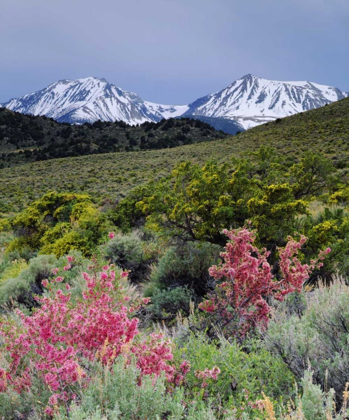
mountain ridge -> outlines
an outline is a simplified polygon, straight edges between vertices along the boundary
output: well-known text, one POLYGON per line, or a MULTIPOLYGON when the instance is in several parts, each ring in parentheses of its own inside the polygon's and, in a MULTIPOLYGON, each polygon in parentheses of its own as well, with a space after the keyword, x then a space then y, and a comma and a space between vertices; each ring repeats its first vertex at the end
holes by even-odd
POLYGON ((36 92, 12 99, 0 105, 14 111, 35 115, 44 115, 60 122, 79 124, 86 122, 92 123, 97 120, 106 121, 123 121, 131 125, 141 124, 145 122, 158 122, 162 119, 174 118, 182 116, 199 118, 219 118, 237 122, 242 128, 246 129, 280 118, 323 106, 349 96, 349 92, 344 92, 337 88, 306 81, 284 82, 264 79, 251 74, 247 74, 220 91, 201 97, 187 105, 169 105, 159 104, 144 100, 135 93, 124 90, 110 83, 105 78, 90 77, 74 80, 62 79, 36 92))
POLYGON ((234 119, 247 129, 263 123, 320 107, 347 97, 348 93, 341 91, 337 88, 306 81, 284 82, 265 79, 255 76, 251 74, 247 74, 220 91, 210 94, 198 99, 189 105, 189 109, 183 116, 192 115, 234 119))
POLYGON ((149 103, 144 101, 135 93, 124 90, 102 79, 93 77, 73 80, 63 79, 53 83, 41 90, 9 101, 0 105, 14 111, 36 115, 44 115, 60 122, 77 123, 92 122, 99 120, 112 122, 117 120, 126 122, 131 125, 139 124, 149 121, 157 122, 164 118, 175 117, 185 112, 186 108, 180 107, 178 112, 176 106, 149 103))

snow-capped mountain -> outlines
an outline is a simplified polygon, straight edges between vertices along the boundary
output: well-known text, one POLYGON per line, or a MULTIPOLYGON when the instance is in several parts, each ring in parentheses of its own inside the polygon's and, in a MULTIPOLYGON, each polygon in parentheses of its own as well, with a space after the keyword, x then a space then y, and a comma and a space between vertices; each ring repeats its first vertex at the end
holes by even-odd
POLYGON ((108 121, 121 120, 132 125, 149 121, 159 121, 164 118, 176 117, 186 112, 188 106, 161 105, 143 101, 138 95, 121 89, 103 79, 89 77, 84 79, 70 80, 61 80, 48 86, 44 89, 7 102, 3 106, 14 111, 35 115, 44 115, 60 122, 78 123, 93 122, 97 120, 108 121))
POLYGON ((305 82, 287 82, 273 81, 261 78, 248 74, 217 93, 213 93, 199 99, 189 105, 189 108, 184 115, 190 115, 214 117, 219 117, 236 120, 246 129, 266 122, 323 106, 327 104, 347 97, 349 94, 341 91, 337 88, 304 81, 305 82))
POLYGON ((348 92, 343 92, 336 88, 309 82, 287 82, 273 81, 261 78, 248 74, 217 93, 213 93, 198 99, 188 105, 162 105, 142 100, 137 94, 123 90, 105 80, 92 77, 74 80, 62 80, 52 84, 40 91, 13 100, 1 105, 15 111, 36 115, 45 115, 55 119, 60 122, 76 123, 93 122, 99 119, 105 121, 121 120, 132 125, 149 121, 157 122, 164 118, 183 116, 189 117, 194 116, 199 119, 210 118, 211 124, 215 127, 215 119, 219 118, 222 125, 222 119, 236 122, 236 131, 250 128, 263 123, 297 113, 320 107, 348 96, 348 92))

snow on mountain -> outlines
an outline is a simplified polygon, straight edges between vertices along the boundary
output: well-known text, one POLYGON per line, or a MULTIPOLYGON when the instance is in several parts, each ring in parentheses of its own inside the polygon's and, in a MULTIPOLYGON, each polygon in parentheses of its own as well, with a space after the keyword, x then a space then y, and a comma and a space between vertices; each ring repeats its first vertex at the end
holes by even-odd
POLYGON ((18 112, 36 115, 44 115, 60 122, 78 123, 93 122, 99 119, 103 121, 110 121, 121 120, 132 125, 149 121, 159 121, 164 118, 175 117, 185 112, 189 107, 185 106, 161 105, 143 101, 137 94, 123 90, 109 83, 104 79, 99 79, 92 76, 84 79, 70 80, 61 80, 48 86, 44 89, 17 99, 13 99, 2 105, 7 108, 18 112))
POLYGON ((156 114, 156 113, 161 114, 162 118, 168 119, 169 118, 174 118, 180 116, 186 112, 189 108, 188 105, 179 105, 175 106, 169 105, 165 105, 153 103, 147 101, 143 101, 148 110, 156 114))
POLYGON ((248 74, 217 93, 213 93, 198 99, 190 104, 177 106, 158 104, 142 100, 137 94, 123 90, 105 80, 92 77, 74 80, 62 80, 52 84, 42 90, 10 101, 1 105, 15 111, 36 115, 45 115, 61 122, 78 123, 93 122, 99 119, 105 121, 121 120, 132 125, 149 121, 157 122, 164 118, 184 116, 188 117, 193 116, 204 119, 209 117, 212 121, 217 118, 235 121, 245 129, 279 118, 320 107, 348 96, 348 92, 343 92, 336 88, 309 82, 285 82, 273 81, 261 78, 248 74))
POLYGON ((273 81, 261 78, 248 74, 217 93, 213 93, 199 99, 189 105, 189 108, 185 115, 190 115, 214 117, 219 117, 236 120, 246 129, 273 120, 323 106, 326 104, 345 98, 349 95, 334 87, 327 86, 309 82, 285 82, 273 81))

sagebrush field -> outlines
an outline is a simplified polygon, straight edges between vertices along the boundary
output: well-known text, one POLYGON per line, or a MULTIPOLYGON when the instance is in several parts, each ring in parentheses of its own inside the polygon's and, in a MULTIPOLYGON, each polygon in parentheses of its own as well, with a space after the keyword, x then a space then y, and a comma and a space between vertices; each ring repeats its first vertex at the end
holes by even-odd
POLYGON ((123 151, 30 162, 7 160, 0 174, 0 419, 142 420, 146 419, 315 420, 346 420, 349 414, 349 285, 349 188, 348 184, 349 98, 330 105, 260 126, 233 137, 157 150, 123 151))

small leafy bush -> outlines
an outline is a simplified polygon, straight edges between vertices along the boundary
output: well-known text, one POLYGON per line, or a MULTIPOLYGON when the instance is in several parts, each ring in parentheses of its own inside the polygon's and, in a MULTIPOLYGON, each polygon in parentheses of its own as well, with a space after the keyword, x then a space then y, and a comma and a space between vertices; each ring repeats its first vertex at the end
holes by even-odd
POLYGON ((331 253, 326 259, 323 266, 319 270, 315 270, 307 283, 312 284, 316 283, 317 277, 321 277, 329 285, 338 272, 344 276, 349 276, 349 265, 347 256, 349 252, 349 214, 346 210, 334 206, 331 208, 326 207, 316 215, 305 218, 302 222, 302 229, 308 240, 305 251, 308 258, 312 258, 319 248, 327 247, 331 247, 331 253))
POLYGON ((21 260, 16 260, 10 261, 6 264, 5 265, 2 270, 0 268, 0 285, 2 284, 9 279, 18 277, 22 271, 23 270, 27 268, 27 263, 25 260, 19 259, 21 260))
POLYGON ((216 262, 219 256, 220 248, 219 246, 206 243, 188 243, 184 245, 176 247, 170 247, 164 255, 160 259, 150 276, 150 283, 147 288, 146 295, 152 296, 157 288, 162 289, 181 287, 187 286, 198 296, 202 296, 212 289, 214 282, 208 271, 209 267, 216 262))
POLYGON ((130 281, 134 283, 138 283, 148 279, 150 272, 150 264, 153 260, 145 254, 143 247, 143 243, 138 232, 133 232, 129 234, 117 234, 102 248, 102 252, 105 258, 115 264, 122 269, 130 271, 129 276, 130 281))
POLYGON ((0 284, 0 305, 10 304, 15 306, 19 304, 28 307, 38 306, 34 298, 34 294, 43 294, 42 280, 49 278, 52 276, 51 270, 54 268, 57 261, 56 257, 43 255, 33 258, 30 262, 28 267, 20 273, 18 277, 10 278, 0 284))
POLYGON ((136 207, 136 203, 142 199, 146 195, 150 194, 154 186, 152 182, 147 183, 149 184, 139 186, 129 191, 126 197, 119 201, 112 210, 109 215, 110 220, 125 233, 130 231, 133 228, 139 228, 145 224, 145 218, 143 213, 140 209, 136 207))
POLYGON ((72 405, 69 416, 67 416, 65 410, 61 410, 54 418, 58 420, 119 420, 151 420, 167 418, 175 420, 186 419, 194 420, 211 419, 216 419, 211 409, 201 402, 190 402, 186 408, 183 403, 185 399, 184 390, 177 388, 173 394, 166 392, 166 383, 163 376, 157 378, 145 377, 140 386, 138 381, 139 371, 133 362, 125 369, 125 359, 118 357, 111 370, 98 364, 95 368, 93 378, 82 394, 80 402, 72 405))
POLYGON ((41 254, 53 254, 59 257, 64 255, 72 250, 77 249, 85 255, 91 255, 91 253, 106 235, 108 228, 108 224, 105 215, 95 208, 89 196, 80 194, 63 193, 49 192, 38 200, 34 202, 22 212, 17 215, 12 221, 12 227, 16 237, 7 247, 7 253, 18 250, 19 252, 25 248, 35 251, 40 251, 41 254))
POLYGON ((154 293, 151 299, 151 303, 148 307, 148 310, 151 315, 152 319, 166 321, 172 321, 175 319, 178 312, 185 316, 189 316, 190 310, 190 303, 193 299, 193 294, 191 290, 186 287, 175 287, 177 288, 161 290, 157 289, 154 293))
POLYGON ((0 218, 0 232, 6 232, 11 230, 11 225, 9 220, 7 219, 9 218, 0 218))
POLYGON ((313 378, 323 389, 334 388, 338 405, 342 403, 342 394, 348 381, 349 361, 348 341, 349 337, 349 287, 338 281, 329 288, 320 288, 307 294, 307 306, 302 315, 295 315, 289 316, 288 301, 280 305, 272 321, 266 334, 265 344, 269 350, 275 354, 279 355, 298 379, 302 378, 309 367, 313 372, 313 378))
POLYGON ((267 420, 276 419, 275 414, 276 410, 278 413, 277 420, 347 420, 349 412, 348 407, 349 393, 346 388, 343 392, 344 400, 342 408, 338 411, 335 401, 335 393, 333 388, 326 392, 322 391, 321 387, 313 382, 313 375, 311 371, 306 371, 301 381, 303 392, 292 400, 288 401, 287 406, 276 406, 274 410, 274 405, 270 398, 263 394, 264 398, 258 401, 259 410, 267 415, 267 420))
POLYGON ((52 270, 57 267, 64 272, 64 281, 72 285, 72 292, 75 293, 75 289, 81 291, 81 287, 80 275, 82 268, 87 266, 87 260, 83 259, 82 254, 76 251, 70 254, 73 260, 69 270, 64 270, 64 267, 67 267, 67 260, 65 256, 58 259, 52 255, 41 255, 31 259, 28 265, 24 263, 19 275, 13 275, 0 283, 0 305, 6 305, 15 306, 22 305, 28 308, 38 306, 34 296, 42 294, 45 290, 42 286, 42 281, 46 279, 52 279, 55 275, 52 270))
POLYGON ((194 395, 201 392, 202 399, 208 398, 213 400, 215 404, 221 404, 225 407, 234 407, 237 411, 237 419, 244 412, 250 413, 252 419, 258 417, 257 412, 253 406, 254 402, 263 396, 263 392, 272 398, 274 402, 286 401, 294 395, 294 377, 286 365, 279 359, 275 358, 273 354, 260 347, 257 343, 251 343, 248 353, 235 341, 229 342, 222 337, 216 342, 211 341, 202 333, 190 335, 184 338, 179 336, 176 341, 175 358, 185 358, 191 364, 191 369, 186 378, 186 388, 194 395), (203 370, 208 366, 217 366, 220 370, 217 380, 207 381, 207 386, 203 388, 194 372, 203 370))

